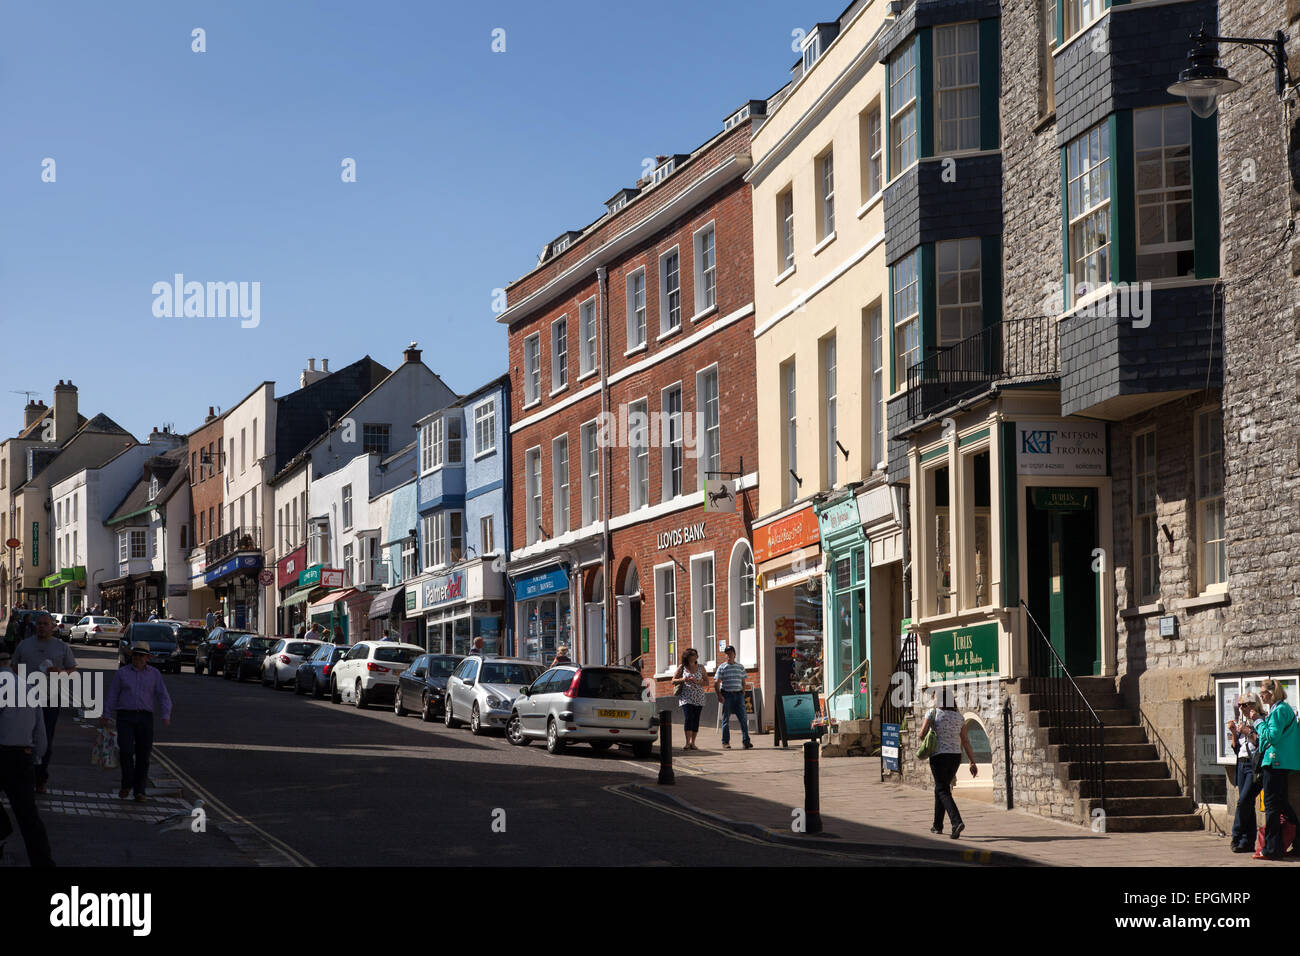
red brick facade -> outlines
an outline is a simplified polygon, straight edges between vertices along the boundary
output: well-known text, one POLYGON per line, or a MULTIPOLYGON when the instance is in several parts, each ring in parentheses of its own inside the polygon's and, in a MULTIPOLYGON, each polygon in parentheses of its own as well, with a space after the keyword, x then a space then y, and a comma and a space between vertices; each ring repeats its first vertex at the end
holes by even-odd
MULTIPOLYGON (((697 374, 717 367, 720 470, 745 474, 757 472, 751 189, 742 177, 748 166, 750 128, 746 121, 713 141, 666 179, 539 268, 508 288, 510 308, 587 259, 591 272, 556 284, 554 296, 540 295, 524 315, 510 316, 509 354, 512 383, 512 457, 514 550, 526 549, 529 495, 526 462, 529 449, 540 448, 543 534, 557 538, 553 494, 553 439, 567 433, 569 441, 569 532, 584 526, 581 425, 599 418, 602 408, 600 363, 608 356, 607 409, 620 421, 623 407, 643 399, 652 417, 663 410, 663 389, 680 383, 686 438, 702 443, 694 425, 699 408, 697 374), (580 303, 600 294, 596 266, 606 268, 606 298, 596 370, 580 379, 580 303), (673 217, 626 249, 602 257, 597 251, 713 173, 716 181, 673 217), (660 336, 660 256, 676 246, 679 258, 681 320, 679 329, 660 336), (696 233, 712 223, 715 237, 715 307, 696 314, 696 233), (627 279, 645 268, 646 344, 628 355, 627 279), (567 315, 567 385, 552 395, 552 322, 567 315), (541 400, 526 406, 524 341, 540 333, 541 400), (571 403, 552 414, 546 412, 567 401, 571 403), (735 161, 724 174, 718 168, 735 161)), ((648 518, 629 524, 631 451, 618 437, 600 451, 600 509, 586 527, 599 523, 607 506, 611 527, 611 564, 603 596, 591 593, 598 573, 589 568, 580 579, 581 598, 604 603, 610 641, 620 624, 614 595, 626 593, 631 566, 636 568, 643 600, 640 625, 650 629, 649 653, 642 658, 643 675, 665 671, 656 624, 655 566, 677 560, 677 651, 695 645, 704 661, 720 657, 695 631, 690 556, 713 552, 715 636, 730 640, 731 558, 737 540, 747 540, 757 504, 756 487, 743 492, 736 514, 705 513, 699 498, 701 458, 683 454, 681 497, 664 502, 664 450, 655 431, 648 444, 648 518), (704 523, 704 537, 660 549, 659 534, 704 523)), ((640 652, 640 635, 634 635, 633 657, 640 652)), ((660 683, 659 693, 670 693, 668 682, 660 683)))

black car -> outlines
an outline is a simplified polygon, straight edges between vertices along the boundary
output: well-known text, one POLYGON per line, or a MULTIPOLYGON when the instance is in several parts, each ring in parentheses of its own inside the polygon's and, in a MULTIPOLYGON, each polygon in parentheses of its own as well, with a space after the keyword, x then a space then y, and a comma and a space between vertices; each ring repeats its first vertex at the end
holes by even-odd
POLYGON ((251 633, 225 628, 214 628, 196 650, 194 666, 196 675, 206 672, 214 676, 220 675, 223 670, 227 653, 236 641, 251 633))
POLYGON ((280 639, 244 633, 228 650, 225 656, 223 673, 225 678, 243 681, 248 676, 259 676, 266 656, 278 643, 280 639))
POLYGON ((185 665, 192 665, 196 664, 197 648, 206 638, 205 633, 201 627, 191 626, 185 622, 173 620, 161 620, 153 622, 164 624, 170 627, 177 641, 180 651, 180 664, 185 665))
POLYGON ((301 662, 296 672, 295 685, 295 692, 299 694, 310 693, 314 699, 322 699, 329 690, 329 676, 333 667, 349 649, 346 645, 324 644, 312 655, 301 662))
POLYGON ((119 644, 119 666, 127 666, 130 662, 132 644, 142 642, 148 644, 150 651, 148 663, 163 672, 181 673, 181 650, 172 627, 162 621, 129 623, 119 644))
POLYGON ((418 657, 400 674, 394 700, 394 713, 402 717, 409 712, 408 708, 417 709, 423 720, 429 722, 442 718, 448 677, 463 660, 462 656, 439 654, 429 654, 418 657))

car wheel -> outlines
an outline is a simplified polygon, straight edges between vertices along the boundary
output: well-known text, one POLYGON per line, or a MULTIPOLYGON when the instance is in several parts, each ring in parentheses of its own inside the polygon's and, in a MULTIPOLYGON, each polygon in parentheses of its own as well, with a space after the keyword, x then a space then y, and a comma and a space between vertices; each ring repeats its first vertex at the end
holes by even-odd
POLYGON ((469 724, 470 732, 476 736, 481 736, 485 734, 486 730, 482 724, 480 711, 478 703, 476 701, 472 708, 469 724))
POLYGON ((313 671, 311 690, 311 696, 317 700, 322 699, 324 695, 320 687, 320 683, 313 671))
POLYGON ((393 710, 395 715, 399 717, 404 717, 408 713, 402 704, 402 700, 400 687, 395 690, 394 697, 394 703, 393 710))
POLYGON ((613 742, 608 740, 599 740, 590 742, 592 749, 601 752, 609 750, 613 742))
POLYGON ((565 748, 565 743, 560 737, 558 733, 558 726, 554 718, 549 718, 547 726, 546 749, 549 754, 556 755, 562 753, 565 748))
POLYGON ((512 745, 521 746, 526 746, 532 741, 523 733, 522 721, 518 713, 513 712, 506 726, 506 734, 507 738, 512 745))
POLYGON ((424 722, 432 722, 434 719, 434 714, 429 695, 426 691, 422 696, 421 713, 421 717, 424 722))
POLYGON ((260 682, 263 687, 268 687, 272 686, 270 680, 268 679, 265 667, 262 667, 260 682))
POLYGON ((276 691, 280 691, 284 685, 280 680, 278 676, 278 667, 273 667, 272 672, 272 689, 276 691))
POLYGON ((354 688, 354 706, 358 709, 366 709, 369 702, 361 681, 358 677, 355 683, 354 688))
POLYGON ((444 725, 448 728, 455 728, 459 726, 459 722, 453 717, 453 706, 449 697, 445 702, 443 716, 444 725))
POLYGON ((294 692, 296 696, 301 695, 305 692, 305 687, 300 679, 296 678, 294 684, 294 692))
POLYGON ((224 669, 224 673, 223 675, 224 679, 229 680, 233 679, 233 675, 229 664, 227 664, 224 669))
POLYGON ((635 741, 632 746, 633 755, 638 759, 649 759, 652 755, 652 747, 653 745, 651 741, 635 741))

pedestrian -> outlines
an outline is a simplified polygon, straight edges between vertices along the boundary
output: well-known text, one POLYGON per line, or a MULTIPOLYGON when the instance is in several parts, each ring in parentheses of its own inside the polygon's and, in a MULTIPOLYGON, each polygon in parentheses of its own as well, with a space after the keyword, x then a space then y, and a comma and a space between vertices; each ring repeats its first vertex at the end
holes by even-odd
POLYGON ((1255 847, 1257 828, 1255 803, 1262 781, 1256 778, 1254 771, 1254 758, 1258 748, 1257 724, 1261 721, 1258 700, 1252 692, 1241 696, 1237 703, 1238 718, 1227 723, 1227 728, 1230 747, 1237 758, 1236 771, 1236 782, 1238 797, 1231 835, 1232 852, 1252 852, 1255 847))
MULTIPOLYGON (((557 647, 557 652, 550 666, 555 666, 561 664, 568 664, 573 663, 568 654, 569 648, 567 644, 562 644, 557 647)), ((480 650, 475 653, 481 653, 481 638, 478 638, 480 650)))
MULTIPOLYGON (((42 611, 34 616, 35 634, 20 641, 12 653, 13 666, 24 665, 28 674, 39 672, 50 674, 76 671, 77 663, 70 646, 54 635, 54 620, 48 612, 42 611)), ((42 709, 46 741, 43 756, 36 769, 35 780, 37 794, 46 792, 56 726, 60 708, 59 701, 50 699, 42 709)))
POLYGON ((135 802, 145 802, 150 753, 153 745, 155 712, 160 711, 164 728, 170 725, 172 702, 159 671, 148 664, 150 649, 148 643, 139 640, 131 646, 130 664, 120 668, 113 677, 105 705, 104 724, 116 717, 122 775, 119 797, 125 799, 133 790, 135 802))
POLYGON ((963 749, 969 758, 971 777, 977 776, 978 771, 963 717, 956 707, 952 687, 940 688, 934 709, 927 713, 920 730, 919 739, 923 739, 933 726, 936 733, 937 746, 929 761, 934 783, 934 821, 930 832, 942 834, 945 810, 951 823, 950 837, 957 840, 965 828, 951 791, 955 783, 963 749))
POLYGON ((205 618, 205 630, 210 633, 216 627, 216 617, 213 608, 210 607, 207 611, 205 618))
POLYGON ((705 676, 699 663, 698 650, 689 647, 681 656, 681 660, 673 679, 673 683, 677 688, 683 713, 685 741, 684 750, 698 750, 696 743, 702 709, 705 702, 704 680, 705 676))
MULTIPOLYGON (((48 836, 37 809, 35 794, 34 762, 42 758, 47 745, 44 721, 41 714, 34 708, 12 703, 0 706, 0 789, 7 797, 23 839, 30 865, 34 867, 53 867, 48 836)), ((0 680, 14 683, 15 693, 24 693, 16 684, 18 676, 11 665, 11 654, 0 650, 0 680)), ((12 823, 4 810, 0 807, 0 858, 3 858, 3 844, 13 832, 12 823)))
POLYGON ((341 626, 335 625, 333 629, 333 644, 340 645, 346 644, 346 640, 341 626))
POLYGON ((152 622, 158 619, 158 615, 156 611, 151 613, 148 621, 152 622))
POLYGON ((390 630, 388 627, 384 627, 382 632, 382 636, 381 640, 385 642, 390 642, 394 640, 390 630))
POLYGON ((724 650, 727 661, 717 668, 714 677, 717 694, 721 706, 722 736, 722 745, 724 749, 730 749, 730 716, 734 713, 740 725, 744 749, 753 749, 753 744, 750 738, 744 696, 747 674, 745 667, 736 662, 736 649, 731 645, 727 645, 724 650))
POLYGON ((1262 857, 1268 859, 1281 859, 1285 848, 1282 844, 1282 815, 1295 826, 1297 822, 1296 812, 1288 800, 1288 775, 1291 770, 1300 770, 1300 729, 1297 724, 1295 711, 1286 702, 1286 691, 1276 680, 1265 679, 1259 692, 1261 702, 1267 709, 1266 715, 1257 727, 1260 751, 1263 755, 1261 762, 1262 787, 1265 801, 1265 838, 1262 857))

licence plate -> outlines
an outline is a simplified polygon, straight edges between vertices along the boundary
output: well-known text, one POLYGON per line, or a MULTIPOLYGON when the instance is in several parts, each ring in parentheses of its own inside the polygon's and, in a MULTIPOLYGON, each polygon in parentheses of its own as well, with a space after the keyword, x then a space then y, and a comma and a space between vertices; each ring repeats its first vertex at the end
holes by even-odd
POLYGON ((598 709, 597 714, 601 718, 631 719, 632 715, 631 711, 606 709, 598 709))

